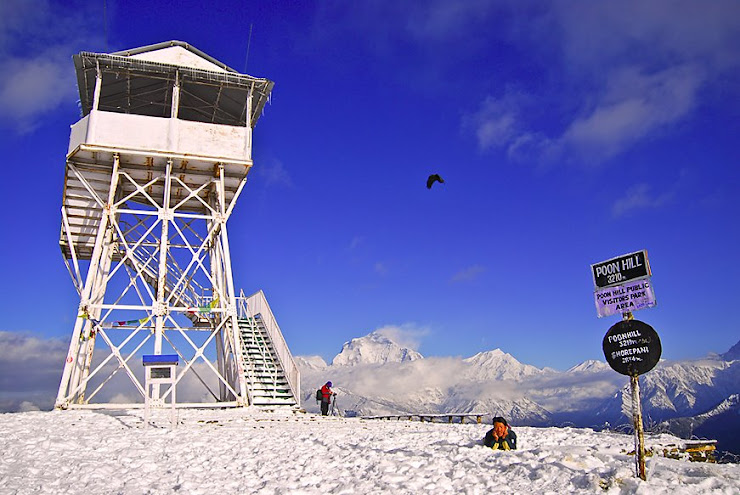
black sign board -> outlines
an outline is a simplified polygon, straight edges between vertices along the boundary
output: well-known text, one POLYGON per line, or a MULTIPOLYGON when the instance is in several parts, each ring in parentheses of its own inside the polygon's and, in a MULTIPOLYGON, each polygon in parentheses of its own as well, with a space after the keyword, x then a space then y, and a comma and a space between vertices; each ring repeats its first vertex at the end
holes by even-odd
POLYGON ((636 376, 643 374, 653 369, 658 362, 662 353, 662 347, 657 332, 650 326, 638 320, 622 320, 610 328, 603 340, 602 346, 607 362, 614 370, 623 375, 636 376))
POLYGON ((593 280, 596 288, 602 288, 622 284, 626 282, 650 276, 651 273, 646 249, 632 253, 624 255, 591 265, 593 280))

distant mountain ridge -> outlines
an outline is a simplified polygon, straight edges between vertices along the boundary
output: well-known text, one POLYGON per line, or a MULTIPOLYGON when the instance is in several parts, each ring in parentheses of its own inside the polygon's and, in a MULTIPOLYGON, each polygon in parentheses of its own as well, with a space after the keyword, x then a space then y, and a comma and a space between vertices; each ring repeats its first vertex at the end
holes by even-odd
MULTIPOLYGON (((500 349, 482 352, 468 358, 424 358, 420 353, 396 343, 384 334, 372 333, 345 343, 330 365, 318 356, 296 357, 302 376, 303 404, 308 410, 318 409, 312 396, 315 389, 329 379, 333 381, 337 392, 337 409, 347 414, 364 415, 411 413, 441 413, 458 412, 505 416, 515 425, 545 426, 565 423, 592 427, 613 426, 631 423, 631 399, 627 376, 616 374, 604 361, 588 360, 563 372, 524 364, 500 349)), ((709 425, 726 420, 738 407, 731 397, 740 393, 740 360, 732 358, 740 343, 726 353, 698 360, 674 362, 661 361, 656 368, 640 377, 643 416, 647 426, 676 418, 690 418, 705 414, 727 401, 729 405, 716 414, 707 416, 702 423, 709 425)))
POLYGON ((740 360, 740 341, 732 347, 725 353, 719 356, 724 360, 727 361, 740 360))
MULTIPOLYGON (((740 362, 736 361, 729 362, 716 358, 678 362, 662 362, 652 371, 641 376, 640 381, 643 415, 661 421, 674 417, 692 416, 706 412, 733 394, 740 392, 740 362)), ((600 406, 597 415, 607 421, 616 421, 631 414, 631 399, 629 387, 625 385, 616 395, 600 406)))

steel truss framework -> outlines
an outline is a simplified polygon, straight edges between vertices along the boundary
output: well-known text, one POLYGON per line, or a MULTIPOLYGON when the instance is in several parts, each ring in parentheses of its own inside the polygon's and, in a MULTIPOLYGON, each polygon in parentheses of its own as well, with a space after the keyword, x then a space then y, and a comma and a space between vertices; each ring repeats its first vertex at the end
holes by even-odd
MULTIPOLYGON (((229 174, 235 164, 191 160, 171 154, 157 153, 138 154, 130 150, 83 146, 68 156, 60 243, 69 272, 81 299, 56 401, 57 408, 81 407, 106 404, 116 392, 131 400, 131 406, 143 404, 146 393, 139 364, 133 367, 134 359, 144 353, 177 353, 181 360, 177 383, 188 377, 201 384, 212 401, 245 406, 249 401, 241 355, 237 305, 226 224, 244 185, 250 163, 237 164, 240 174, 229 174), (128 392, 121 389, 121 382, 129 382, 128 392)), ((172 392, 154 387, 152 401, 163 403, 172 392)))

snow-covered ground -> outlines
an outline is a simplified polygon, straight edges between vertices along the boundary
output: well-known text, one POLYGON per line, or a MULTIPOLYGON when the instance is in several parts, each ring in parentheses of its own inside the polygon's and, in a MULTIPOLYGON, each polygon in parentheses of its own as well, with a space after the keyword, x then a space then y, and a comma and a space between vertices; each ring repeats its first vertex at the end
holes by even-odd
MULTIPOLYGON (((0 415, 0 494, 52 493, 137 494, 149 493, 226 494, 271 493, 316 494, 516 493, 537 494, 553 493, 736 494, 740 491, 740 465, 695 463, 656 456, 647 460, 648 482, 635 478, 633 458, 624 453, 632 448, 632 436, 567 428, 516 428, 520 445, 519 451, 493 451, 479 445, 488 425, 369 420, 354 418, 320 417, 312 414, 259 412, 250 408, 235 410, 180 410, 177 428, 171 428, 166 411, 156 411, 152 427, 145 424, 141 410, 106 412, 84 411, 25 412, 0 415)), ((682 442, 676 438, 664 435, 646 438, 647 447, 682 442)))

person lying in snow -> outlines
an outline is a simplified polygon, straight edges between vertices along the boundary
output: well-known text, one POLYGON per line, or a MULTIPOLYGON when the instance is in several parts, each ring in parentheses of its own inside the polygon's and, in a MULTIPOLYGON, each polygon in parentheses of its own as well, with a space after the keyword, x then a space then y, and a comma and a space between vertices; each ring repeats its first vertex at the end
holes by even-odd
POLYGON ((517 438, 515 432, 510 429, 506 420, 502 417, 493 417, 493 428, 487 432, 483 441, 484 445, 495 450, 516 450, 517 446, 516 442, 517 438))

